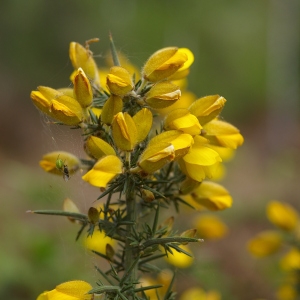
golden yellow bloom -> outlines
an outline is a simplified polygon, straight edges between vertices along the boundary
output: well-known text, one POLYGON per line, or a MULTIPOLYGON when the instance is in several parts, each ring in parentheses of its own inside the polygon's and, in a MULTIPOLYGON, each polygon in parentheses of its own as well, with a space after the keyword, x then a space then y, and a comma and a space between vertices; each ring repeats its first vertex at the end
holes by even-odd
POLYGON ((197 100, 189 107, 189 111, 198 118, 199 122, 203 125, 212 120, 219 115, 225 105, 226 99, 218 95, 213 95, 209 96, 206 96, 201 98, 197 100))
POLYGON ((207 181, 203 181, 198 188, 195 189, 191 194, 192 198, 199 204, 212 211, 223 210, 232 206, 232 198, 227 190, 221 185, 214 182, 207 181))
POLYGON ((54 89, 47 87, 40 86, 37 91, 31 91, 31 98, 36 107, 51 117, 60 121, 67 125, 77 125, 82 122, 83 118, 83 113, 82 108, 76 99, 63 94, 63 93, 54 89))
POLYGON ((182 67, 177 70, 174 74, 169 77, 169 80, 175 81, 173 80, 179 80, 184 78, 188 75, 190 71, 190 67, 194 61, 194 56, 192 52, 187 48, 180 48, 179 50, 187 55, 187 60, 183 65, 182 67))
POLYGON ((160 81, 169 77, 182 67, 187 60, 188 60, 188 56, 183 48, 178 49, 177 47, 168 47, 159 50, 152 55, 147 61, 144 66, 142 73, 144 78, 149 81, 154 82, 160 81))
POLYGON ((97 65, 93 58, 92 53, 87 49, 78 43, 76 42, 71 42, 70 45, 69 49, 69 53, 70 59, 75 70, 82 68, 82 69, 88 78, 94 82, 95 84, 99 85, 99 78, 97 65))
MULTIPOLYGON (((139 279, 139 285, 138 283, 137 287, 145 287, 154 285, 158 285, 160 283, 158 282, 152 278, 148 276, 143 276, 143 277, 139 279)), ((153 289, 145 290, 145 293, 148 298, 146 299, 157 300, 160 298, 157 298, 157 292, 160 296, 161 294, 161 288, 156 288, 158 289, 153 289)))
POLYGON ((83 108, 87 107, 91 105, 93 100, 93 94, 91 86, 89 80, 86 76, 82 68, 79 68, 76 73, 74 79, 74 96, 79 103, 83 108))
POLYGON ((207 178, 212 178, 214 174, 217 169, 219 162, 221 162, 221 158, 217 152, 206 146, 208 141, 204 138, 200 136, 194 136, 194 143, 187 154, 183 158, 178 161, 180 167, 183 173, 192 179, 201 182, 204 178, 209 177, 207 178))
POLYGON ((38 296, 37 300, 71 300, 91 300, 93 299, 93 295, 88 293, 92 288, 92 286, 88 283, 84 281, 78 280, 73 280, 75 281, 71 281, 63 283, 59 285, 54 289, 50 291, 42 293, 42 294, 38 296))
MULTIPOLYGON (((66 198, 63 203, 63 210, 67 212, 80 213, 80 212, 77 206, 76 205, 71 199, 67 198, 66 198)), ((75 223, 77 222, 74 218, 70 217, 67 218, 72 222, 76 222, 75 223)))
POLYGON ((116 155, 116 153, 112 146, 111 146, 106 142, 103 140, 97 137, 93 136, 89 136, 86 142, 85 147, 86 151, 92 156, 97 159, 99 159, 104 156, 109 155, 116 155))
POLYGON ((192 114, 186 109, 182 108, 183 109, 177 109, 170 112, 166 117, 164 121, 164 128, 167 130, 178 130, 182 131, 191 135, 196 135, 200 134, 202 126, 200 124, 196 117, 192 114))
POLYGON ((80 164, 80 160, 75 156, 72 154, 68 152, 62 151, 55 151, 47 153, 43 156, 41 161, 39 163, 43 170, 50 173, 58 175, 62 175, 62 170, 58 168, 57 163, 58 159, 62 161, 63 165, 66 165, 70 174, 72 174, 78 170, 80 164))
POLYGON ((106 83, 111 93, 122 97, 123 96, 131 91, 134 87, 130 73, 124 68, 117 66, 115 66, 110 69, 109 73, 106 78, 106 83))
POLYGON ((221 296, 219 292, 213 290, 206 292, 201 288, 195 287, 193 288, 191 288, 184 291, 179 299, 180 300, 221 300, 221 296))
POLYGON ((111 125, 112 122, 114 117, 117 113, 121 112, 123 107, 123 101, 121 97, 116 95, 113 95, 113 93, 110 97, 105 103, 102 110, 101 119, 102 122, 108 125, 111 125))
POLYGON ((164 108, 169 106, 173 104, 178 100, 179 100, 181 96, 181 92, 178 86, 175 85, 169 81, 163 81, 155 84, 146 95, 145 101, 151 108, 158 109, 164 108))
POLYGON ((237 147, 242 145, 244 141, 243 136, 240 134, 238 129, 234 126, 229 123, 220 120, 214 119, 203 126, 205 132, 205 136, 212 144, 220 146, 227 147, 232 149, 236 149, 237 147))
POLYGON ((87 249, 98 252, 105 255, 106 253, 106 245, 109 244, 113 247, 116 245, 116 241, 105 235, 105 232, 97 229, 98 230, 94 230, 93 234, 86 237, 83 242, 84 242, 84 245, 87 249))
POLYGON ((281 259, 280 264, 281 268, 286 271, 296 270, 300 270, 300 250, 296 248, 293 248, 281 259))
POLYGON ((298 223, 299 218, 298 215, 297 211, 291 206, 287 203, 283 203, 278 201, 272 201, 268 203, 267 208, 267 216, 270 221, 271 222, 276 226, 287 231, 291 231, 295 229, 298 223))
MULTIPOLYGON (((177 251, 174 249, 172 249, 173 254, 168 253, 168 254, 169 255, 164 257, 167 262, 172 265, 179 268, 186 268, 190 266, 193 263, 194 259, 193 257, 188 256, 185 254, 181 252, 181 253, 177 251)), ((191 251, 187 245, 180 245, 180 248, 189 253, 191 253, 191 251)))
POLYGON ((215 215, 211 214, 205 214, 197 217, 194 221, 195 227, 197 228, 198 234, 201 238, 208 239, 217 239, 221 238, 226 235, 228 231, 228 227, 227 226, 220 218, 215 215))
POLYGON ((181 157, 187 153, 193 142, 193 138, 188 134, 184 134, 179 131, 173 130, 172 131, 168 131, 158 135, 151 139, 147 147, 140 157, 138 164, 146 173, 151 174, 161 168, 166 164, 177 158, 181 157))
POLYGON ((185 180, 181 182, 180 189, 180 193, 184 195, 186 195, 190 193, 195 189, 201 184, 201 182, 194 180, 188 177, 187 176, 185 180))
POLYGON ((144 108, 139 111, 133 116, 133 120, 136 126, 137 130, 137 143, 142 142, 147 136, 152 127, 153 121, 153 116, 150 110, 146 108, 144 108))
POLYGON ((124 151, 132 151, 135 146, 136 146, 138 139, 138 132, 135 123, 133 119, 129 114, 125 112, 125 113, 120 112, 115 115, 113 120, 112 123, 112 132, 113 138, 115 143, 118 148, 124 151))
POLYGON ((112 155, 108 155, 98 160, 92 169, 82 176, 82 179, 90 183, 91 185, 102 188, 106 188, 107 184, 117 176, 117 175, 122 173, 122 165, 123 167, 121 160, 116 156, 112 155))
POLYGON ((276 231, 271 230, 268 230, 261 232, 258 234, 248 242, 248 249, 251 254, 258 257, 264 257, 272 254, 278 251, 278 250, 282 244, 282 238, 280 234, 276 231))

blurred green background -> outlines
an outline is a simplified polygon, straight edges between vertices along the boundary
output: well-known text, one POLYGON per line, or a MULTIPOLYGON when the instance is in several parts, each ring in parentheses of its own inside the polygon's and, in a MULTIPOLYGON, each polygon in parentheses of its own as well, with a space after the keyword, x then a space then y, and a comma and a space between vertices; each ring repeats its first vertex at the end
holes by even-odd
POLYGON ((0 88, 1 92, 0 109, 1 162, 0 177, 1 200, 0 221, 1 246, 0 251, 0 299, 35 299, 40 292, 51 289, 59 283, 73 279, 89 280, 93 285, 98 277, 92 266, 101 262, 83 249, 80 242, 75 244, 74 240, 78 227, 63 219, 24 213, 29 209, 60 209, 64 198, 70 196, 83 211, 91 205, 98 193, 86 191, 78 174, 66 184, 63 180, 44 173, 38 168, 38 162, 44 152, 61 149, 79 154, 83 151, 77 143, 78 133, 48 124, 32 104, 29 95, 39 84, 57 88, 70 85, 69 76, 72 70, 68 55, 69 42, 76 41, 82 44, 89 38, 100 37, 100 42, 91 46, 98 64, 104 64, 108 46, 108 32, 112 33, 116 45, 132 62, 141 67, 145 61, 154 51, 167 46, 189 47, 195 55, 195 61, 189 76, 189 89, 199 97, 211 94, 219 94, 225 97, 228 101, 222 114, 224 119, 238 126, 245 138, 245 143, 227 169, 228 175, 222 184, 230 190, 235 202, 231 209, 219 214, 230 227, 230 234, 221 241, 204 243, 197 253, 196 263, 190 271, 179 271, 179 276, 187 278, 178 291, 195 285, 218 290, 222 293, 222 299, 243 300, 263 298, 274 299, 274 288, 280 279, 271 261, 264 263, 253 259, 246 251, 246 241, 261 229, 271 228, 265 217, 265 204, 272 199, 287 201, 299 209, 299 95, 300 17, 298 0, 281 1, 277 0, 228 1, 178 0, 167 1, 157 0, 147 1, 97 0, 81 1, 1 0, 0 5, 0 88))

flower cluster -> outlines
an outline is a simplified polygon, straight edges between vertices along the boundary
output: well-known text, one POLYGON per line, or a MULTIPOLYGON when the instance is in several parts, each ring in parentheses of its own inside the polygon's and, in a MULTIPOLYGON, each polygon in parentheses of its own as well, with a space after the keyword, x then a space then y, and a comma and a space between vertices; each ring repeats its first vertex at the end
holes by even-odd
POLYGON ((279 288, 277 292, 277 296, 279 300, 298 299, 299 295, 300 281, 300 220, 298 212, 293 207, 287 203, 276 201, 270 201, 267 206, 266 213, 270 222, 277 227, 277 230, 266 230, 259 233, 248 242, 248 249, 250 253, 257 257, 267 257, 284 249, 285 253, 281 256, 279 264, 280 268, 285 274, 284 283, 279 288))
MULTIPOLYGON (((124 299, 135 293, 145 293, 142 288, 136 288, 137 274, 129 275, 125 272, 134 267, 140 271, 147 271, 148 264, 143 264, 142 259, 159 251, 170 258, 175 253, 190 255, 185 249, 187 242, 195 242, 196 229, 190 229, 178 235, 173 232, 170 220, 158 224, 159 208, 174 205, 177 211, 180 203, 187 204, 201 210, 205 208, 212 211, 223 210, 232 205, 232 199, 229 193, 223 186, 209 180, 217 177, 220 173, 222 160, 243 143, 243 138, 238 129, 221 118, 220 114, 226 102, 225 97, 214 95, 197 98, 185 89, 187 76, 194 59, 192 52, 186 48, 169 47, 161 49, 150 56, 140 72, 125 61, 122 55, 118 54, 111 38, 112 66, 108 69, 98 67, 88 45, 96 40, 89 40, 85 46, 75 42, 70 43, 69 55, 75 71, 70 76, 74 87, 55 89, 41 85, 30 93, 33 104, 57 123, 82 129, 86 157, 78 158, 70 153, 62 151, 50 152, 43 156, 40 165, 45 171, 62 176, 66 181, 78 170, 84 170, 83 180, 96 187, 102 192, 98 199, 107 196, 106 204, 100 209, 91 207, 87 215, 81 214, 70 199, 64 211, 55 213, 66 216, 82 225, 80 232, 89 225, 88 234, 94 237, 99 234, 101 239, 106 236, 122 244, 121 251, 127 254, 117 255, 110 244, 100 251, 92 250, 110 261, 114 266, 109 274, 116 279, 116 274, 125 270, 119 286, 96 288, 89 291, 90 294, 106 294, 124 299), (152 226, 138 225, 137 208, 139 213, 150 210, 156 212, 152 226), (112 207, 110 202, 114 194, 118 196, 118 207, 112 207)), ((206 223, 215 222, 219 226, 216 232, 208 233, 203 220, 199 226, 202 236, 215 238, 225 234, 226 228, 215 219, 207 218, 206 223)), ((56 291, 46 292, 48 299, 55 299, 56 291)), ((93 247, 90 239, 88 247, 93 247)))

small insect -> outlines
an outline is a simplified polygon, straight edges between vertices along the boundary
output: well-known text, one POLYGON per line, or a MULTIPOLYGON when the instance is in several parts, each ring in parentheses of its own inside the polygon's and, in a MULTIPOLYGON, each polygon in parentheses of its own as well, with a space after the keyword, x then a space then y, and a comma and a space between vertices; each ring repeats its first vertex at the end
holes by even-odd
POLYGON ((56 167, 63 175, 64 180, 67 181, 70 179, 70 176, 68 167, 64 162, 63 160, 59 158, 59 154, 56 161, 56 167))

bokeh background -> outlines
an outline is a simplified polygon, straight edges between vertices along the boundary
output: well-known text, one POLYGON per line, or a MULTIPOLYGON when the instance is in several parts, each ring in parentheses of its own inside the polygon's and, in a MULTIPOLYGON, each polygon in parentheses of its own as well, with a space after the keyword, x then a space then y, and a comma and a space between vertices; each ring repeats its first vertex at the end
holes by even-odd
MULTIPOLYGON (((60 0, 40 1, 0 0, 0 138, 0 181, 1 200, 0 219, 0 299, 34 299, 42 291, 51 289, 59 283, 73 279, 82 279, 95 283, 98 277, 93 265, 101 262, 86 251, 80 242, 73 242, 79 228, 62 218, 33 215, 25 212, 30 209, 60 209, 64 198, 70 196, 84 212, 96 198, 97 193, 87 191, 77 175, 66 184, 62 179, 42 172, 37 163, 44 152, 62 149, 79 155, 82 151, 78 142, 78 133, 53 126, 35 109, 30 100, 30 91, 41 85, 57 88, 70 85, 69 77, 72 67, 68 57, 69 42, 74 41, 82 43, 91 38, 100 37, 100 42, 91 46, 99 66, 105 62, 108 48, 108 32, 112 33, 117 47, 138 67, 155 51, 166 46, 189 47, 196 57, 189 78, 189 89, 199 96, 219 94, 225 97, 228 101, 222 114, 224 119, 238 126, 245 138, 245 144, 237 152, 235 159, 227 164, 227 176, 222 183, 231 193, 234 199, 233 208, 219 214, 231 229, 229 235, 220 241, 203 243, 197 252, 195 265, 188 270, 178 270, 179 276, 186 279, 178 288, 179 292, 191 285, 221 291, 222 299, 243 300, 263 298, 274 299, 274 291, 280 280, 272 259, 261 261, 253 259, 246 251, 247 240, 262 229, 272 228, 265 218, 265 204, 274 199, 290 202, 300 210, 299 193, 299 108, 300 4, 298 0, 206 1, 202 0, 102 1, 60 0)), ((182 216, 175 216, 179 222, 186 226, 187 220, 182 216)))

